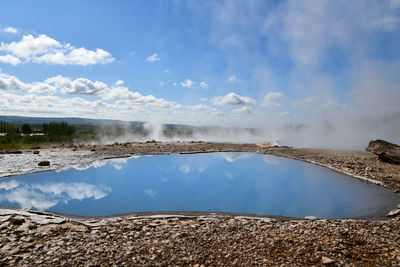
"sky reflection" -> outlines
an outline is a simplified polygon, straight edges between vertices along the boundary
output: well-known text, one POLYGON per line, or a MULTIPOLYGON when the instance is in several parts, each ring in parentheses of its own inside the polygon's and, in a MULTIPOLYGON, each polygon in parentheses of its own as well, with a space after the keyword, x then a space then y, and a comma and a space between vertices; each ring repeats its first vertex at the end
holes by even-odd
POLYGON ((68 214, 86 216, 102 216, 125 213, 168 211, 193 211, 280 215, 297 217, 312 216, 324 218, 352 217, 375 213, 384 214, 400 202, 400 197, 387 189, 368 184, 319 166, 289 159, 251 153, 208 153, 204 154, 182 155, 176 154, 170 155, 146 156, 93 162, 57 172, 49 172, 37 173, 10 178, 3 178, 0 182, 0 205, 45 210, 68 214))
POLYGON ((97 186, 81 182, 71 183, 51 183, 39 184, 35 183, 31 184, 23 182, 21 183, 15 180, 0 183, 0 194, 0 201, 3 202, 15 203, 22 208, 33 209, 31 208, 42 210, 48 209, 60 203, 66 204, 72 200, 83 200, 87 198, 101 199, 107 196, 112 191, 110 187, 104 186, 97 186))

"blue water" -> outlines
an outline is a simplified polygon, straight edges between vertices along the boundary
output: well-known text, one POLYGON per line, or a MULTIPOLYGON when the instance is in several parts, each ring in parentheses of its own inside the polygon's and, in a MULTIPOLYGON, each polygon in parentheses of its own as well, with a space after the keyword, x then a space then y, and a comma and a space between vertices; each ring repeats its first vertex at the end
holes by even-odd
POLYGON ((0 206, 9 206, 44 210, 66 214, 88 216, 101 216, 125 213, 168 211, 192 211, 279 215, 296 217, 313 216, 321 218, 340 218, 384 214, 400 202, 400 197, 388 190, 378 186, 367 184, 325 168, 295 160, 251 153, 211 153, 207 154, 140 156, 134 158, 99 161, 86 165, 76 166, 68 170, 45 172, 0 179, 0 206))

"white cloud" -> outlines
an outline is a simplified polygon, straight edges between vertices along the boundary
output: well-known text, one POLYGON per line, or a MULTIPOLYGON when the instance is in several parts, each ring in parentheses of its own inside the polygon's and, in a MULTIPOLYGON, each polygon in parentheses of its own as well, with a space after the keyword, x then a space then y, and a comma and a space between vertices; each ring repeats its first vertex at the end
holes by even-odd
POLYGON ((21 208, 25 208, 30 209, 35 208, 41 210, 48 209, 56 205, 59 201, 55 200, 51 200, 45 195, 41 193, 33 191, 26 187, 21 187, 11 191, 4 194, 0 194, 0 200, 5 201, 12 203, 17 203, 21 208))
POLYGON ((28 91, 32 93, 47 94, 53 94, 56 92, 56 88, 44 82, 37 82, 30 84, 24 83, 14 76, 3 74, 0 73, 0 90, 6 91, 9 92, 17 92, 28 91))
POLYGON ((397 29, 400 24, 400 17, 396 15, 389 15, 387 16, 375 19, 372 23, 374 25, 379 28, 381 28, 388 31, 393 31, 397 29))
POLYGON ((124 81, 122 80, 117 80, 114 84, 114 85, 119 86, 124 84, 124 81))
POLYGON ((37 93, 42 94, 51 95, 55 93, 56 93, 57 89, 49 84, 48 83, 40 82, 36 82, 30 85, 30 87, 31 87, 29 91, 32 93, 37 93))
POLYGON ((62 45, 57 41, 43 34, 36 37, 32 35, 24 35, 19 42, 12 42, 8 44, 2 42, 0 46, 0 51, 4 51, 9 52, 16 56, 20 58, 27 59, 37 55, 42 54, 50 53, 55 50, 62 48, 62 45))
POLYGON ((156 54, 154 54, 150 56, 146 59, 147 62, 151 62, 151 63, 153 62, 160 61, 160 57, 158 57, 158 54, 154 53, 156 54))
POLYGON ((248 114, 253 113, 253 110, 251 108, 247 107, 241 107, 243 108, 239 108, 232 111, 233 113, 240 114, 248 114))
POLYGON ((185 174, 187 174, 191 172, 192 172, 192 168, 190 166, 186 165, 182 166, 180 166, 179 170, 185 174))
POLYGON ((15 28, 11 27, 6 27, 0 30, 0 31, 12 34, 17 34, 18 32, 19 31, 15 28))
POLYGON ((20 183, 18 181, 14 180, 9 180, 11 181, 4 182, 0 182, 0 189, 10 190, 11 189, 18 187, 20 183))
POLYGON ((59 197, 65 194, 68 196, 68 200, 72 199, 77 200, 82 200, 88 198, 101 199, 108 195, 111 190, 109 187, 99 187, 85 183, 81 182, 75 183, 61 183, 39 184, 32 184, 31 187, 33 189, 37 189, 44 193, 50 194, 54 196, 59 197))
POLYGON ((228 82, 231 83, 240 83, 243 81, 239 79, 234 75, 232 75, 228 77, 228 82))
POLYGON ((14 76, 0 73, 0 113, 9 115, 34 116, 64 116, 83 117, 82 113, 86 117, 131 120, 133 116, 138 120, 149 120, 149 118, 159 118, 169 112, 177 111, 183 107, 180 104, 150 95, 143 95, 138 92, 132 92, 126 87, 111 87, 99 81, 91 81, 85 78, 79 78, 74 80, 60 75, 49 78, 42 82, 24 83, 14 76), (76 97, 71 98, 70 94, 75 94, 92 95, 95 99, 90 101, 82 98, 76 97), (50 96, 58 91, 64 94, 60 96, 50 96))
POLYGON ((233 92, 230 93, 224 96, 219 96, 211 100, 214 105, 253 105, 255 104, 255 100, 249 97, 241 96, 233 92))
POLYGON ((69 168, 72 168, 76 170, 83 171, 93 167, 94 168, 99 168, 104 166, 109 162, 106 160, 97 160, 92 162, 86 163, 84 163, 76 165, 73 165, 69 168))
POLYGON ((101 49, 97 49, 94 51, 88 50, 84 48, 73 48, 67 53, 59 51, 54 53, 44 54, 40 56, 34 57, 32 58, 32 62, 39 63, 44 63, 58 65, 56 64, 63 65, 84 65, 82 66, 97 64, 104 64, 109 63, 114 61, 114 60, 109 53, 101 49))
POLYGON ((228 152, 224 153, 217 153, 213 155, 214 157, 223 159, 230 163, 232 163, 238 160, 241 160, 246 159, 252 156, 252 154, 250 153, 237 153, 228 152))
POLYGON ((189 88, 193 86, 194 84, 194 82, 192 80, 188 79, 187 79, 183 82, 181 82, 181 86, 187 88, 189 88))
POLYGON ((202 81, 202 83, 201 81, 199 85, 201 88, 208 89, 209 87, 209 86, 206 82, 202 81))
POLYGON ((131 120, 135 117, 135 120, 147 120, 157 118, 161 116, 163 110, 167 111, 179 108, 177 104, 164 103, 163 101, 158 101, 149 104, 143 103, 138 103, 131 101, 118 101, 109 103, 99 100, 90 101, 77 97, 70 98, 68 95, 56 96, 29 94, 22 94, 0 90, 0 113, 7 115, 36 116, 61 117, 63 116, 97 118, 131 120), (156 112, 148 108, 157 108, 156 112))
POLYGON ((102 96, 103 99, 108 100, 118 100, 120 104, 145 104, 152 107, 162 109, 171 109, 180 108, 180 105, 176 104, 176 103, 171 101, 167 101, 161 98, 157 98, 152 95, 148 95, 144 96, 138 92, 134 92, 130 91, 127 87, 117 87, 106 90, 102 96))
POLYGON ((17 42, 5 43, 2 42, 0 46, 0 51, 10 53, 15 57, 19 58, 24 63, 28 62, 41 63, 65 65, 83 65, 83 66, 95 64, 106 64, 114 61, 114 60, 109 53, 101 49, 92 50, 88 50, 85 48, 75 48, 70 43, 62 44, 56 40, 49 37, 43 34, 36 37, 32 35, 24 35, 21 40, 17 42))
POLYGON ((167 69, 166 70, 165 68, 164 73, 169 74, 171 71, 167 69))
POLYGON ((14 76, 3 74, 0 73, 0 90, 6 91, 9 92, 17 92, 23 90, 27 90, 28 88, 28 86, 24 83, 14 76))
POLYGON ((173 86, 177 86, 178 85, 175 81, 173 84, 173 86))
POLYGON ((48 209, 60 202, 66 203, 72 200, 82 200, 88 198, 100 199, 106 197, 110 191, 111 193, 111 188, 102 186, 96 186, 80 182, 76 183, 60 183, 38 184, 34 184, 20 183, 12 185, 5 194, 0 194, 0 200, 5 200, 13 203, 17 203, 20 207, 25 208, 48 209))
MULTIPOLYGON (((285 47, 287 46, 289 51, 281 51, 281 53, 287 52, 293 61, 300 69, 309 68, 314 69, 324 63, 333 48, 336 55, 338 50, 346 55, 366 57, 371 50, 374 51, 379 40, 376 35, 377 31, 391 31, 398 30, 400 25, 398 5, 396 1, 380 1, 379 3, 373 0, 359 1, 348 1, 344 0, 330 1, 303 1, 289 0, 282 3, 277 10, 273 11, 270 16, 264 18, 263 34, 271 35, 275 36, 276 40, 283 43, 285 47)), ((361 59, 358 57, 353 57, 357 60, 361 59)), ((277 42, 274 48, 277 49, 277 42)))
POLYGON ((284 99, 284 95, 282 93, 278 92, 270 92, 266 94, 262 103, 261 106, 270 107, 276 107, 281 106, 281 104, 280 102, 284 99))
POLYGON ((200 105, 188 106, 185 107, 191 110, 194 110, 204 112, 211 112, 209 113, 215 112, 219 112, 219 110, 218 109, 207 106, 207 105, 199 104, 200 105))
POLYGON ((0 56, 0 62, 6 63, 10 64, 14 66, 20 64, 21 62, 22 61, 18 58, 14 56, 10 55, 6 55, 4 56, 0 56))
POLYGON ((207 98, 200 98, 199 101, 201 102, 205 102, 209 99, 207 98))
POLYGON ((145 191, 144 189, 144 193, 149 196, 153 198, 157 195, 158 191, 150 189, 146 189, 145 191))
POLYGON ((73 80, 69 79, 69 78, 59 75, 54 77, 46 79, 45 82, 46 83, 53 85, 57 88, 64 94, 71 94, 94 95, 100 95, 104 93, 108 90, 108 86, 105 83, 97 81, 93 82, 85 78, 80 78, 73 80))

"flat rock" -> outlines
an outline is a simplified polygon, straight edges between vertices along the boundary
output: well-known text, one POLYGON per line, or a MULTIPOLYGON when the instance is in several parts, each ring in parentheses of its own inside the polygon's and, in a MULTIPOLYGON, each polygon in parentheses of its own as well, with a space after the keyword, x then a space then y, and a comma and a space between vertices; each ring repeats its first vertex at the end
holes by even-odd
POLYGON ((383 140, 378 139, 376 140, 371 140, 366 148, 366 150, 375 154, 378 155, 382 153, 393 149, 400 149, 400 146, 396 144, 391 143, 383 140))
POLYGON ((366 150, 375 154, 379 156, 377 157, 384 162, 396 164, 400 164, 400 146, 383 140, 374 140, 370 141, 368 147, 367 145, 366 150))

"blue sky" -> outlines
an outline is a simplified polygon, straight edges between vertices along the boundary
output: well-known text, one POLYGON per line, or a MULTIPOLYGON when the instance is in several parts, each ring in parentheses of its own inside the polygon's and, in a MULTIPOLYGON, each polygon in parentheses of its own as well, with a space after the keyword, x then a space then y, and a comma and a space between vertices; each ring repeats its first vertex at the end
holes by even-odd
POLYGON ((67 116, 206 125, 225 125, 267 127, 298 123, 346 122, 350 125, 367 119, 377 121, 390 120, 392 125, 399 125, 400 107, 400 0, 381 1, 309 0, 266 1, 262 0, 180 1, 21 1, 3 2, 0 15, 0 115, 13 115, 57 117, 67 116))

